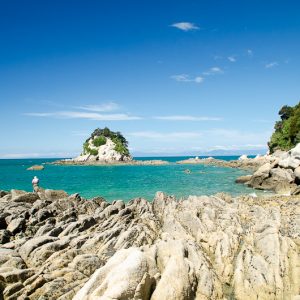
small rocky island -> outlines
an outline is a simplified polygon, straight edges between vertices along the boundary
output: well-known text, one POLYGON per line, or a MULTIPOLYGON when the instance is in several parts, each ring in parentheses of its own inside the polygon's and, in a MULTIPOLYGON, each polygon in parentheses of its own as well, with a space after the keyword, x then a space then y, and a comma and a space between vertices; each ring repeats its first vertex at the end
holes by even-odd
POLYGON ((84 142, 83 146, 83 150, 81 154, 77 157, 72 160, 75 162, 93 162, 97 161, 102 162, 122 162, 131 161, 132 159, 128 149, 128 142, 120 132, 114 132, 109 129, 106 126, 103 130, 99 128, 95 129, 89 138, 84 142))
POLYGON ((124 136, 119 132, 112 132, 109 128, 105 127, 104 129, 96 128, 91 135, 84 143, 82 152, 79 156, 75 158, 56 161, 51 164, 62 165, 132 165, 164 165, 169 163, 167 161, 159 160, 133 160, 133 159, 128 148, 128 142, 124 136))

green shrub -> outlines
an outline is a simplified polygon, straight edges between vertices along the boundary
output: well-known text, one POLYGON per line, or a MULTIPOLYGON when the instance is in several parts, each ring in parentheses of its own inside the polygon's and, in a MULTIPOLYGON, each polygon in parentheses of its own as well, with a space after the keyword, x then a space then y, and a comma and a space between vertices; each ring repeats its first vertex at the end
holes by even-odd
POLYGON ((127 147, 123 144, 122 143, 119 139, 115 138, 112 139, 112 140, 115 144, 114 150, 121 154, 122 155, 127 155, 125 156, 129 155, 129 151, 127 147))
POLYGON ((98 150, 97 149, 93 149, 89 148, 89 152, 90 154, 95 156, 98 155, 98 150))
POLYGON ((96 137, 93 141, 93 145, 97 147, 99 147, 105 144, 106 144, 106 138, 103 136, 100 136, 96 137))
POLYGON ((268 144, 271 153, 277 150, 289 150, 295 146, 300 142, 300 102, 293 107, 288 106, 284 106, 280 109, 279 113, 281 120, 276 122, 274 129, 275 129, 268 144))

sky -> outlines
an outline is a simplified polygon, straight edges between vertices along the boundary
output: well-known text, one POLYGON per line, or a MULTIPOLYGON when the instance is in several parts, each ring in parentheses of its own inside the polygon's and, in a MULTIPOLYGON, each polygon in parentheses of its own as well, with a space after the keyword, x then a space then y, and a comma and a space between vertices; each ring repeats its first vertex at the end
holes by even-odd
POLYGON ((108 126, 111 130, 122 132, 129 142, 131 153, 138 156, 181 155, 200 155, 209 151, 237 153, 265 152, 280 108, 284 105, 296 105, 300 99, 300 2, 288 0, 256 1, 172 0, 121 0, 99 1, 94 0, 10 1, 0 0, 0 158, 49 157, 70 157, 78 155, 81 151, 83 142, 95 128, 108 126))

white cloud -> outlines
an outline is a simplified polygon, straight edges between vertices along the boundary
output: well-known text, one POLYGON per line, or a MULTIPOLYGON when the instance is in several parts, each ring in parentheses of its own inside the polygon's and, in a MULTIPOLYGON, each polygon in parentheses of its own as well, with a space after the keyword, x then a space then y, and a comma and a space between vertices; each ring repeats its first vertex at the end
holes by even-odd
POLYGON ((236 58, 233 56, 229 56, 228 59, 230 62, 236 62, 236 58))
POLYGON ((278 62, 275 61, 270 63, 265 64, 265 68, 267 68, 267 69, 275 67, 279 65, 278 62))
POLYGON ((117 103, 113 102, 107 102, 109 103, 98 104, 86 105, 75 107, 82 110, 83 110, 99 112, 105 112, 114 111, 120 108, 120 107, 117 103))
POLYGON ((207 76, 212 75, 223 74, 225 72, 219 67, 213 67, 211 68, 207 71, 202 74, 207 75, 209 75, 207 76))
POLYGON ((36 152, 32 153, 28 152, 30 153, 8 153, 0 154, 0 159, 13 159, 32 158, 57 158, 74 157, 78 155, 78 152, 36 152))
POLYGON ((202 136, 202 134, 198 132, 178 132, 164 133, 152 131, 140 131, 138 132, 134 132, 128 133, 129 136, 136 137, 152 139, 161 139, 165 141, 174 139, 177 140, 180 138, 181 139, 187 139, 196 138, 202 136))
POLYGON ((214 117, 199 116, 181 115, 174 115, 172 116, 160 116, 154 117, 155 119, 173 121, 219 121, 223 119, 216 117, 214 117))
POLYGON ((59 111, 55 112, 45 112, 37 113, 33 112, 29 113, 25 113, 24 115, 36 117, 48 117, 64 119, 85 119, 101 121, 117 121, 138 120, 143 118, 137 116, 133 116, 126 114, 121 113, 119 114, 103 114, 91 112, 66 111, 59 111))
POLYGON ((175 23, 171 25, 170 26, 174 27, 183 31, 186 31, 197 30, 200 28, 193 23, 187 22, 178 22, 180 23, 175 23))
POLYGON ((191 78, 189 75, 185 74, 181 74, 177 75, 172 75, 171 78, 179 82, 189 82, 202 83, 204 79, 204 78, 200 76, 195 76, 197 77, 191 78))
POLYGON ((249 49, 247 51, 247 55, 250 57, 254 56, 253 55, 253 50, 249 49))

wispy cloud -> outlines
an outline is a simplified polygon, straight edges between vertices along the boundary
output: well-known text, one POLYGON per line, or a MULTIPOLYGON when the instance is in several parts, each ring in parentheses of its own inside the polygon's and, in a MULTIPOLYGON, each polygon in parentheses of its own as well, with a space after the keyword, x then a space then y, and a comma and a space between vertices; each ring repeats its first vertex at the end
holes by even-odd
POLYGON ((201 136, 202 136, 202 134, 198 132, 176 132, 164 133, 152 131, 140 131, 138 132, 132 132, 127 134, 130 136, 143 138, 152 139, 157 139, 167 141, 165 140, 170 140, 186 139, 197 138, 201 136))
POLYGON ((213 67, 208 70, 209 71, 203 72, 203 74, 207 76, 212 75, 222 74, 225 72, 219 67, 213 67))
POLYGON ((265 68, 270 69, 268 68, 273 68, 279 65, 278 62, 275 61, 270 63, 265 64, 265 68))
POLYGON ((38 152, 30 153, 32 152, 24 153, 7 153, 1 154, 0 152, 0 159, 13 159, 32 158, 58 158, 75 157, 79 153, 75 151, 73 152, 38 152))
POLYGON ((83 110, 98 112, 108 112, 118 110, 120 107, 117 103, 113 102, 109 102, 107 103, 99 104, 95 104, 87 105, 77 106, 76 108, 83 110))
POLYGON ((103 114, 91 112, 66 111, 58 111, 56 112, 35 112, 25 113, 24 115, 35 117, 49 117, 63 119, 85 119, 101 121, 123 121, 134 120, 138 120, 142 119, 141 117, 128 115, 129 114, 103 114))
POLYGON ((253 50, 251 49, 247 49, 247 51, 246 52, 249 57, 252 57, 253 55, 253 50))
POLYGON ((188 76, 190 75, 184 74, 181 74, 177 75, 172 75, 171 78, 176 81, 181 82, 189 82, 202 83, 204 79, 204 78, 200 76, 192 77, 188 76))
POLYGON ((175 23, 171 25, 170 26, 174 27, 183 31, 199 30, 200 28, 193 23, 187 22, 177 22, 179 23, 175 23))
POLYGON ((228 59, 230 62, 236 62, 237 60, 235 56, 229 56, 228 59))
POLYGON ((155 119, 171 121, 220 121, 223 119, 221 118, 215 117, 199 116, 181 115, 173 115, 171 116, 158 116, 154 117, 155 119))

